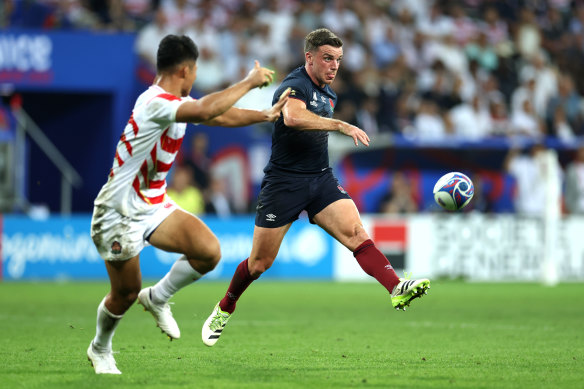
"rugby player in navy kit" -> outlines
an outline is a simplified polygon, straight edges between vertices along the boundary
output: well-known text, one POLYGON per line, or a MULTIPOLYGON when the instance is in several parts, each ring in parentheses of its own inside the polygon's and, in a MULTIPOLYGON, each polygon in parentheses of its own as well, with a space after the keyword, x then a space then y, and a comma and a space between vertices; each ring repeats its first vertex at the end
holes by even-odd
POLYGON ((343 121, 332 119, 337 97, 330 87, 338 71, 343 53, 342 40, 327 29, 318 29, 308 34, 305 39, 305 64, 290 73, 275 93, 272 104, 278 101, 280 95, 290 88, 290 95, 279 119, 275 122, 272 137, 272 152, 270 160, 266 167, 257 206, 252 248, 250 256, 238 265, 225 296, 216 306, 202 327, 202 340, 208 346, 214 346, 235 309, 238 299, 248 286, 273 264, 286 232, 302 211, 306 210, 311 223, 317 224, 351 251, 364 271, 378 280, 390 293, 393 307, 405 310, 412 300, 426 293, 430 283, 427 279, 400 279, 385 256, 378 250, 363 227, 355 204, 333 175, 328 156, 328 131, 336 131, 353 138, 355 145, 369 145, 369 138, 364 131, 343 121))

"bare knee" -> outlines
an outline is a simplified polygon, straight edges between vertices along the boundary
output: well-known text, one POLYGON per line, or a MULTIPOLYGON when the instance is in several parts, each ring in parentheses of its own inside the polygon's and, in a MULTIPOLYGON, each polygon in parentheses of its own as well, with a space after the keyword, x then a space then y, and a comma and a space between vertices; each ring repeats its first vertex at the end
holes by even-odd
POLYGON ((357 247, 370 238, 365 230, 362 225, 356 224, 353 228, 349 238, 349 244, 346 246, 353 252, 357 247))
POLYGON ((204 247, 200 247, 193 251, 193 255, 187 255, 191 264, 199 273, 204 274, 211 271, 216 267, 220 260, 221 256, 221 250, 218 238, 214 237, 206 243, 204 247))
POLYGON ((119 289, 112 289, 110 293, 110 311, 118 313, 122 313, 128 310, 137 299, 140 289, 140 285, 132 287, 127 287, 119 289))
POLYGON ((248 266, 249 272, 251 276, 256 278, 258 277, 271 267, 274 261, 274 258, 251 258, 251 256, 248 260, 248 266))

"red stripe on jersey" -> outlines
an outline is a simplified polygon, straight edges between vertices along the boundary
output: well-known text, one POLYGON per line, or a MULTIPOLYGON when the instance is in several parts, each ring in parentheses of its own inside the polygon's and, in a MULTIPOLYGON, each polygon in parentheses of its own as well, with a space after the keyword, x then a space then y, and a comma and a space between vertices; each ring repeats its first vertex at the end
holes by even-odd
POLYGON ((136 192, 138 195, 144 202, 149 203, 149 202, 143 194, 141 193, 140 188, 140 182, 138 176, 136 176, 133 182, 133 187, 136 192))
POLYGON ((160 195, 155 197, 147 197, 148 202, 151 204, 159 204, 163 202, 165 197, 166 193, 164 193, 160 195))
POLYGON ((116 152, 115 157, 118 162, 118 166, 122 167, 121 166, 125 163, 124 162, 117 151, 116 152))
POLYGON ((137 135, 139 128, 133 117, 133 112, 130 117, 129 122, 131 124, 133 129, 134 135, 137 135))
POLYGON ((125 134, 122 134, 120 141, 125 145, 128 152, 131 157, 132 155, 133 149, 131 145, 127 139, 126 138, 125 134))
POLYGON ((168 127, 163 134, 161 138, 161 146, 162 150, 166 151, 166 152, 174 154, 175 153, 179 150, 181 145, 184 138, 184 137, 177 139, 172 138, 167 135, 168 131, 168 127))
POLYGON ((140 181, 138 177, 139 176, 136 176, 133 182, 133 187, 136 192, 141 199, 148 204, 152 205, 153 204, 159 204, 163 202, 165 198, 166 193, 164 193, 158 196, 152 197, 145 197, 140 190, 140 181))
POLYGON ((148 172, 148 167, 147 160, 146 162, 145 160, 140 169, 141 174, 142 174, 145 185, 148 186, 149 179, 148 172))
POLYGON ((154 180, 150 181, 148 186, 150 190, 151 189, 158 189, 162 187, 163 187, 166 182, 165 180, 154 180))
POLYGON ((114 172, 112 167, 110 170, 109 176, 110 178, 114 176, 114 172))
POLYGON ((158 95, 155 97, 159 97, 170 101, 181 100, 180 98, 173 95, 169 93, 163 93, 158 95))
POLYGON ((156 161, 156 168, 157 172, 168 172, 172 166, 172 163, 168 164, 164 163, 160 161, 156 161))

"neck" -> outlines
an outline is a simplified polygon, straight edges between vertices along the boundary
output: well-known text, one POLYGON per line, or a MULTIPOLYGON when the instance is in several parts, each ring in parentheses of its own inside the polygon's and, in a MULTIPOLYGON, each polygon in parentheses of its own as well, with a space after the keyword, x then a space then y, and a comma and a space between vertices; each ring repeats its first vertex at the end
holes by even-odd
POLYGON ((305 68, 307 73, 314 84, 318 85, 319 87, 324 88, 325 86, 325 84, 318 82, 318 81, 314 75, 312 74, 311 69, 308 64, 305 64, 305 68))
POLYGON ((177 97, 182 97, 180 83, 171 75, 160 74, 156 76, 153 85, 157 85, 163 89, 167 92, 177 97))

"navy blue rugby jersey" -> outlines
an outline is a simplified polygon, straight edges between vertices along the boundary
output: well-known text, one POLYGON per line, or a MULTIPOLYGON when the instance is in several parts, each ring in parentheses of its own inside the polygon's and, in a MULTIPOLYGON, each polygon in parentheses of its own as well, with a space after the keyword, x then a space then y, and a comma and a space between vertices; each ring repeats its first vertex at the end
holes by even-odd
MULTIPOLYGON (((292 129, 284 125, 283 115, 274 124, 272 134, 272 151, 269 163, 264 170, 266 173, 274 170, 299 174, 312 174, 321 172, 329 168, 328 143, 328 131, 311 130, 307 131, 292 129)), ((303 65, 290 73, 284 80, 273 96, 272 105, 276 103, 285 89, 291 87, 290 98, 302 100, 306 105, 308 110, 322 117, 331 118, 338 98, 328 84, 323 89, 312 82, 303 65)))

